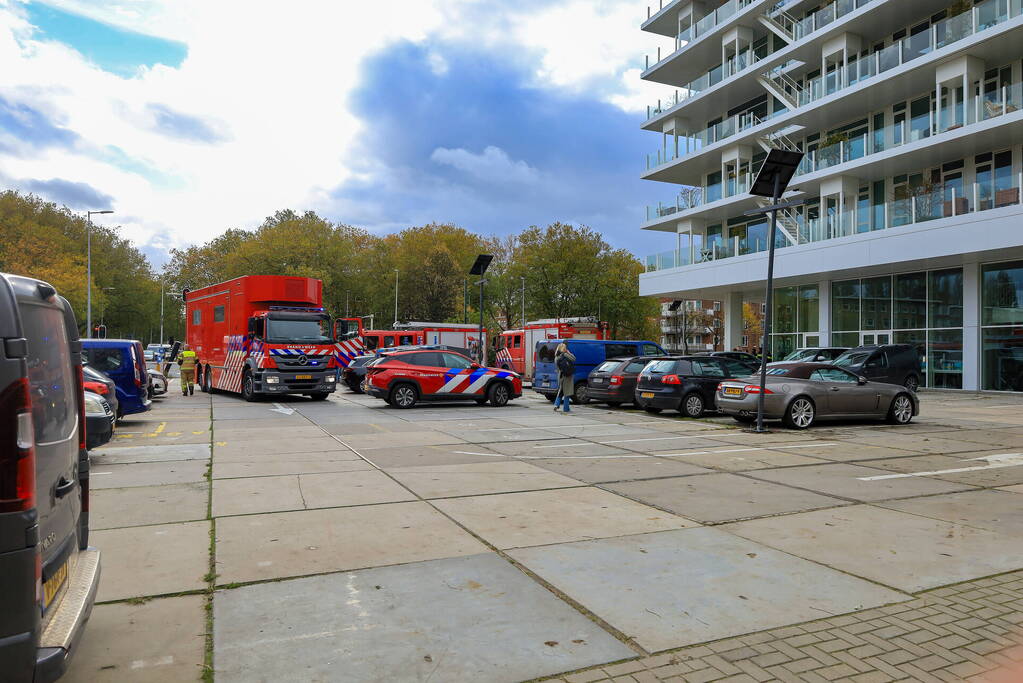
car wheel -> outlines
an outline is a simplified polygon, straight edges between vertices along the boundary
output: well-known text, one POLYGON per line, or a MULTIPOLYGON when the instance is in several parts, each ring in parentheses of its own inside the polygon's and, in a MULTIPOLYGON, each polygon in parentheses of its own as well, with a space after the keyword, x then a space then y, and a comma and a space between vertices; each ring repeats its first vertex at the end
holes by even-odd
POLYGON ((909 375, 906 379, 904 383, 905 388, 915 393, 919 387, 919 382, 918 378, 914 375, 909 375))
POLYGON ((393 406, 400 409, 405 409, 412 408, 418 400, 418 393, 414 385, 402 383, 392 389, 389 400, 389 403, 393 406))
POLYGON ((679 412, 685 416, 692 418, 697 418, 702 416, 705 410, 705 405, 704 400, 700 394, 696 392, 691 392, 684 397, 680 405, 679 412))
POLYGON ((616 401, 608 401, 607 404, 610 408, 616 408, 620 407, 623 403, 616 401))
POLYGON ((349 390, 353 393, 359 394, 364 393, 360 383, 347 383, 349 390))
POLYGON ((503 381, 499 381, 492 384, 488 391, 488 397, 492 406, 497 407, 503 407, 510 401, 510 393, 507 385, 503 381))
POLYGON ((654 414, 658 414, 662 412, 662 409, 660 408, 655 407, 651 406, 644 406, 644 410, 649 413, 654 414))
POLYGON ((795 429, 805 429, 811 426, 815 419, 815 406, 812 400, 805 396, 799 396, 790 403, 784 415, 784 422, 787 427, 795 429))
POLYGON ((556 395, 545 395, 545 397, 549 402, 553 403, 556 399, 556 395))
POLYGON ((313 400, 318 401, 326 400, 329 395, 329 392, 314 392, 307 395, 313 400))
POLYGON ((907 424, 912 420, 913 414, 913 403, 911 397, 904 393, 899 393, 893 400, 888 412, 887 419, 889 423, 901 425, 907 424))
POLYGON ((589 401, 586 383, 579 383, 575 385, 572 400, 577 405, 587 404, 589 401))
POLYGON ((257 396, 254 389, 254 381, 250 373, 246 372, 243 377, 242 386, 242 397, 248 402, 253 402, 257 400, 257 396))
POLYGON ((205 393, 212 393, 211 378, 211 371, 208 367, 200 373, 200 390, 205 393))

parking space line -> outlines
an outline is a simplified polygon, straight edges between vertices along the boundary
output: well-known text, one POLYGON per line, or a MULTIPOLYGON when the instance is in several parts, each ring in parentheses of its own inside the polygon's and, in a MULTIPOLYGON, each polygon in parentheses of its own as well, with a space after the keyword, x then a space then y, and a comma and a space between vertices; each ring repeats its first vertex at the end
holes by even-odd
POLYGON ((620 459, 643 458, 653 458, 657 456, 634 454, 601 455, 579 456, 543 456, 513 455, 498 454, 458 451, 452 453, 490 457, 500 457, 533 460, 568 459, 620 459))
POLYGON ((650 441, 669 440, 691 439, 702 438, 714 438, 709 435, 686 435, 684 436, 677 436, 655 437, 620 440, 597 442, 594 443, 606 444, 640 442, 650 441))
POLYGON ((984 456, 977 458, 964 459, 963 462, 986 460, 988 464, 965 467, 912 473, 902 473, 856 478, 861 481, 873 481, 912 477, 917 477, 966 472, 1001 468, 1023 466, 1023 453, 1008 453, 1003 454, 984 456))

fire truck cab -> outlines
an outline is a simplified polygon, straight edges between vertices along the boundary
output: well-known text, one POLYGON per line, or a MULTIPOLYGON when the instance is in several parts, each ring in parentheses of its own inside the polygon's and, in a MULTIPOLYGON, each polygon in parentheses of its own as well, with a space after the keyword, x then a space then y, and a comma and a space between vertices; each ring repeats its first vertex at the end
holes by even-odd
POLYGON ((537 342, 553 339, 577 339, 604 340, 609 338, 606 323, 598 321, 595 317, 573 317, 575 318, 546 319, 527 322, 524 328, 508 330, 500 334, 497 341, 497 355, 495 365, 500 368, 514 371, 526 377, 532 377, 535 360, 535 350, 537 342))
POLYGON ((240 393, 247 400, 254 400, 262 395, 303 394, 317 400, 323 400, 336 389, 339 350, 335 343, 331 320, 322 307, 322 281, 312 278, 277 276, 245 276, 185 293, 187 342, 198 356, 197 381, 203 391, 219 390, 240 393))

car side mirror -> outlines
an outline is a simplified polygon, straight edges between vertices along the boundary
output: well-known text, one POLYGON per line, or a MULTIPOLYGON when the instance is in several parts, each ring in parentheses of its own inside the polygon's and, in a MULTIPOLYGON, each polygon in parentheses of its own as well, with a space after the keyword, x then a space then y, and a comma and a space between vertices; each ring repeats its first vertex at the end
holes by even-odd
POLYGON ((857 379, 857 384, 862 386, 868 383, 868 379, 866 377, 860 376, 857 379))

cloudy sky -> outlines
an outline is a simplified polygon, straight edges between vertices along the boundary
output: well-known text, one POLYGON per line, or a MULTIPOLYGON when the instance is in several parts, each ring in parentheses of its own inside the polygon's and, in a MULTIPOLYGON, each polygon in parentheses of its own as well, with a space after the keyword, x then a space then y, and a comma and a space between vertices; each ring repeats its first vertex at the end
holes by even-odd
POLYGON ((201 242, 230 227, 253 228, 277 208, 312 209, 327 217, 382 233, 432 221, 452 222, 472 230, 500 234, 556 220, 587 224, 603 232, 609 241, 641 253, 671 248, 664 237, 638 231, 645 204, 670 199, 672 188, 638 180, 645 153, 657 148, 657 137, 638 130, 647 104, 661 93, 638 79, 643 53, 656 50, 657 39, 636 29, 647 13, 646 0, 302 0, 294 3, 227 0, 0 0, 0 187, 30 191, 78 210, 112 208, 116 215, 105 217, 158 261, 166 248, 201 242))

